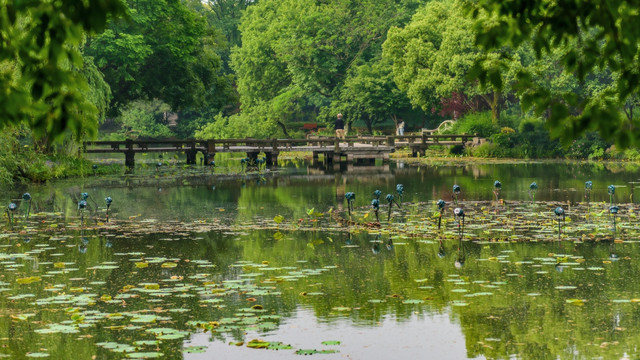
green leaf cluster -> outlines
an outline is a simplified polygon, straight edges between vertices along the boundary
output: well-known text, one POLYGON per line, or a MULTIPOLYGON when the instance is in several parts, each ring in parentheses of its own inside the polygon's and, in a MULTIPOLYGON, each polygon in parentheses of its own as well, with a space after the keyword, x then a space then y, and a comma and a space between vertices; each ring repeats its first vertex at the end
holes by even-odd
POLYGON ((78 136, 85 133, 95 134, 98 109, 84 94, 90 90, 87 80, 78 70, 83 68, 84 59, 79 50, 85 34, 99 32, 105 28, 108 18, 124 15, 127 9, 120 0, 103 0, 87 2, 54 1, 50 0, 36 1, 1 0, 0 5, 0 94, 0 127, 18 124, 27 124, 38 137, 58 138, 69 129, 78 136))

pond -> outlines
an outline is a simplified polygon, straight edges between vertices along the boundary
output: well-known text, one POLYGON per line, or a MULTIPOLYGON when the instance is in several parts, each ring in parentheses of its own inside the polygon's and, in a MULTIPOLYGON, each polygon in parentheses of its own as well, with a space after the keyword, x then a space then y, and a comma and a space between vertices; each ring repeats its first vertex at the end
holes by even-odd
POLYGON ((445 358, 638 358, 640 299, 638 227, 631 183, 639 179, 635 167, 587 163, 562 163, 422 165, 404 163, 343 169, 324 169, 298 161, 282 162, 280 170, 242 175, 236 159, 229 159, 211 174, 211 169, 182 169, 181 165, 139 167, 133 175, 72 180, 5 190, 0 197, 3 204, 15 201, 19 209, 4 215, 0 237, 0 304, 0 357, 15 358, 92 359, 149 358, 182 359, 289 359, 305 355, 325 359, 445 358), (396 184, 405 186, 399 207, 394 205, 388 221, 386 193, 400 200, 396 184), (382 191, 378 226, 370 205, 376 188, 382 191), (345 193, 355 192, 353 215, 349 219, 345 193), (447 201, 439 232, 437 199, 447 201), (82 192, 88 193, 87 210, 76 210, 82 192), (584 186, 587 180, 594 182, 587 209, 584 186), (26 220, 27 201, 19 201, 25 191, 31 194, 30 216, 26 220), (455 206, 465 209, 464 224, 452 214, 455 206), (494 180, 501 181, 500 201, 494 201, 494 180), (454 205, 453 184, 461 186, 458 205, 454 205), (611 201, 621 208, 615 218, 609 211, 611 201), (552 212, 560 205, 567 211, 562 219, 552 212), (104 197, 112 197, 108 222, 104 197), (538 185, 534 200, 529 191, 532 181, 538 185), (616 185, 612 199, 606 187, 616 185))

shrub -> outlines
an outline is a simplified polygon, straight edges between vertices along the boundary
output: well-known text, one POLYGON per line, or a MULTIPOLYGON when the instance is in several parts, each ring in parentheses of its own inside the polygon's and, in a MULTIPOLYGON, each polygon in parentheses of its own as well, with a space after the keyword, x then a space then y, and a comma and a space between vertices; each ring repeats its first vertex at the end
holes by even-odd
POLYGON ((476 134, 480 137, 489 138, 491 135, 499 132, 499 127, 492 122, 491 115, 489 112, 478 113, 468 114, 456 122, 453 126, 450 132, 453 133, 459 133, 476 134))

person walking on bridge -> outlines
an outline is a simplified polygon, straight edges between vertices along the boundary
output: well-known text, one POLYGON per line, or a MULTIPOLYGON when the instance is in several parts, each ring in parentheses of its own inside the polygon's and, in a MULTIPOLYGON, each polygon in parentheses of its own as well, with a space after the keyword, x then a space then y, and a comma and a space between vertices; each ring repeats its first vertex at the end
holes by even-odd
POLYGON ((338 113, 334 124, 336 135, 337 138, 341 139, 345 139, 345 134, 343 116, 341 113, 338 113))

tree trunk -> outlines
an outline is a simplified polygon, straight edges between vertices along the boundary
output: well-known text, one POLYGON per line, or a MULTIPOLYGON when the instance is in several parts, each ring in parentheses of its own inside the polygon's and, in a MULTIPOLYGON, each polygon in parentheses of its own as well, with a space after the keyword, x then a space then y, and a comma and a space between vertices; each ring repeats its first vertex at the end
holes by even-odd
POLYGON ((492 115, 492 123, 497 124, 500 118, 500 99, 501 95, 498 91, 493 91, 491 98, 489 94, 480 95, 483 100, 490 106, 492 115))
POLYGON ((367 120, 366 122, 365 120, 366 127, 367 125, 367 130, 370 135, 373 135, 372 126, 372 120, 367 120))
POLYGON ((498 123, 498 122, 500 118, 500 93, 494 90, 493 94, 493 98, 491 104, 492 119, 493 123, 498 123))
POLYGON ((397 115, 393 114, 390 116, 394 124, 395 131, 395 135, 399 134, 398 133, 398 130, 399 120, 397 115))
POLYGON ((277 121, 277 123, 281 128, 286 138, 290 138, 290 136, 285 125, 281 121, 277 121))

